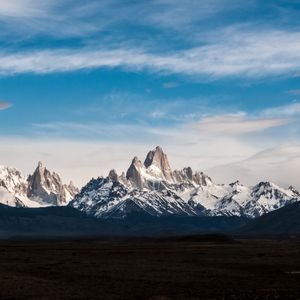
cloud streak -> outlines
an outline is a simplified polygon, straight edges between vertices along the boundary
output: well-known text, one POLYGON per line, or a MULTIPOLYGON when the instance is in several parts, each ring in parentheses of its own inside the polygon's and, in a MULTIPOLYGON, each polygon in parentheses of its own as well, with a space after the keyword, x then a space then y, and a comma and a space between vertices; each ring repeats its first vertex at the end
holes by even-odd
MULTIPOLYGON (((220 115, 204 116, 197 120, 185 120, 172 124, 157 125, 155 126, 151 123, 134 121, 129 123, 127 122, 112 123, 108 124, 104 122, 88 122, 84 123, 80 122, 61 122, 34 124, 33 129, 34 135, 43 136, 65 138, 79 138, 98 140, 96 139, 115 141, 140 141, 151 140, 157 143, 167 140, 175 142, 188 143, 198 141, 200 136, 206 139, 211 139, 216 137, 239 138, 239 136, 246 136, 247 134, 260 133, 270 129, 293 123, 294 119, 287 116, 284 118, 267 116, 267 118, 259 117, 254 118, 241 111, 240 113, 220 115)), ((148 120, 166 117, 162 111, 151 111, 148 120)))
POLYGON ((290 117, 300 115, 300 102, 296 102, 289 104, 272 108, 266 109, 263 113, 265 116, 270 117, 278 117, 283 116, 290 117))
POLYGON ((296 95, 300 95, 300 89, 292 89, 294 90, 289 90, 288 93, 291 94, 296 95))
POLYGON ((292 185, 300 191, 300 184, 298 178, 300 163, 300 144, 284 144, 279 146, 261 151, 250 157, 245 160, 223 165, 216 166, 207 170, 208 173, 219 182, 232 182, 238 179, 243 183, 247 185, 253 185, 260 181, 272 181, 286 188, 292 185))
POLYGON ((204 79, 213 79, 240 76, 254 78, 260 78, 266 76, 286 76, 294 73, 300 69, 300 32, 291 32, 274 31, 261 33, 247 33, 233 32, 228 40, 214 41, 202 46, 176 52, 158 53, 144 47, 125 47, 118 49, 97 48, 61 49, 50 49, 25 52, 0 52, 0 72, 3 76, 11 74, 32 73, 43 74, 59 72, 69 72, 87 69, 110 68, 122 68, 126 70, 146 71, 164 74, 172 73, 186 75, 204 79))
POLYGON ((44 15, 48 9, 50 5, 50 1, 46 0, 42 1, 34 0, 15 0, 13 1, 1 1, 0 4, 0 18, 10 17, 19 18, 25 18, 40 17, 44 15))
POLYGON ((2 101, 0 101, 0 110, 4 110, 7 109, 11 107, 11 103, 2 101))
POLYGON ((163 31, 172 29, 178 31, 188 28, 193 24, 207 19, 219 14, 221 12, 240 8, 237 0, 203 0, 200 2, 192 0, 187 0, 184 2, 177 0, 150 0, 145 3, 141 1, 132 1, 104 0, 100 1, 94 0, 67 0, 63 1, 55 0, 16 0, 12 1, 0 1, 0 19, 5 23, 7 28, 16 34, 20 29, 18 25, 23 24, 22 31, 25 30, 30 35, 34 35, 41 32, 49 36, 61 38, 62 36, 69 37, 81 35, 83 34, 88 35, 101 32, 103 29, 113 31, 116 26, 120 30, 123 26, 124 22, 136 26, 141 26, 151 28, 158 28, 163 31), (133 14, 135 17, 133 23, 131 17, 133 14))
POLYGON ((289 119, 276 118, 262 119, 252 119, 247 117, 243 112, 239 114, 231 115, 224 115, 208 117, 204 118, 197 123, 194 127, 201 132, 208 134, 213 134, 224 135, 222 134, 231 135, 239 135, 254 132, 258 132, 263 131, 267 129, 284 125, 289 123, 293 120, 289 119))

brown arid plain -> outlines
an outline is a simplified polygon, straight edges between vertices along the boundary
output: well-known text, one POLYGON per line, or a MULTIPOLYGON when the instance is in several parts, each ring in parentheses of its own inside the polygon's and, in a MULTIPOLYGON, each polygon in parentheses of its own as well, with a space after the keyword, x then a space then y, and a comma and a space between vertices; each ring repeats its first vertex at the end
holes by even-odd
POLYGON ((254 238, 232 237, 224 235, 192 236, 164 238, 152 238, 88 239, 6 240, 0 241, 0 299, 150 299, 154 300, 183 299, 290 299, 300 299, 300 239, 296 237, 282 238, 254 238))

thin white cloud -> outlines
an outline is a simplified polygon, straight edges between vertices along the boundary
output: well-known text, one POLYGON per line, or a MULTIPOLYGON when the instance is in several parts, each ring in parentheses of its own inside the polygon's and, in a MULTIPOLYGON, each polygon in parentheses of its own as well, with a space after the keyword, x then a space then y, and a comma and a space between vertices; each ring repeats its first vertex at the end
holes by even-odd
POLYGON ((299 115, 300 113, 300 104, 299 102, 296 102, 289 104, 272 108, 266 109, 263 113, 265 116, 270 117, 280 117, 285 116, 289 117, 299 115))
MULTIPOLYGON (((183 1, 179 0, 153 0, 152 3, 152 9, 150 14, 145 15, 144 22, 150 22, 153 26, 170 28, 177 30, 181 30, 185 28, 189 28, 194 22, 204 21, 213 16, 217 15, 222 12, 227 11, 233 10, 238 8, 241 9, 239 2, 235 0, 202 0, 201 2, 193 0, 187 0, 183 1)), ((248 6, 250 1, 249 1, 243 5, 248 6)))
POLYGON ((46 35, 55 37, 80 35, 84 34, 88 35, 97 32, 101 32, 104 28, 109 31, 112 27, 117 26, 121 29, 125 22, 135 26, 146 26, 159 28, 159 30, 170 29, 181 30, 200 20, 206 20, 221 12, 241 8, 237 0, 202 0, 201 2, 192 0, 187 0, 184 2, 176 0, 151 0, 146 2, 140 1, 134 1, 100 0, 102 1, 92 0, 87 1, 81 0, 66 0, 62 1, 56 0, 22 0, 6 1, 4 0, 0 2, 0 18, 5 24, 7 29, 16 34, 25 31, 28 36, 43 32, 46 35), (134 22, 131 21, 134 14, 134 22))
POLYGON ((271 119, 252 119, 247 117, 245 113, 238 113, 240 114, 227 115, 223 115, 207 117, 200 120, 197 124, 192 126, 201 132, 206 134, 231 135, 238 135, 253 132, 258 132, 263 131, 270 128, 284 125, 289 123, 292 121, 289 119, 279 119, 275 118, 271 119))
POLYGON ((11 107, 11 103, 3 101, 0 101, 0 110, 4 110, 10 108, 11 107))
POLYGON ((3 0, 1 1, 0 2, 0 18, 7 17, 26 18, 39 16, 40 17, 44 14, 46 10, 49 6, 50 5, 50 1, 45 0, 41 1, 37 0, 19 0, 9 1, 3 0))
POLYGON ((292 89, 294 90, 289 90, 288 93, 295 95, 300 95, 300 89, 292 89))
POLYGON ((219 182, 232 182, 238 179, 243 183, 247 185, 253 185, 260 181, 271 181, 286 188, 292 185, 300 191, 299 173, 300 165, 300 144, 283 144, 272 148, 261 151, 250 157, 245 160, 237 161, 233 163, 216 166, 212 168, 208 168, 206 171, 219 182))
MULTIPOLYGON (((212 138, 217 136, 236 137, 240 136, 244 137, 263 136, 272 132, 267 129, 279 128, 291 124, 297 124, 294 114, 300 109, 297 103, 281 107, 270 108, 256 113, 256 116, 250 115, 244 112, 221 114, 216 112, 204 115, 204 112, 208 113, 209 109, 196 111, 190 112, 184 110, 183 106, 187 102, 180 100, 173 102, 160 104, 159 109, 154 109, 157 105, 157 100, 144 99, 144 102, 138 102, 134 106, 130 106, 128 99, 135 99, 136 94, 118 94, 113 93, 106 96, 98 102, 89 107, 84 107, 77 112, 79 114, 96 113, 100 117, 106 114, 103 110, 103 103, 108 101, 113 113, 111 118, 106 118, 101 122, 59 122, 41 123, 33 124, 31 134, 38 136, 49 136, 61 138, 79 138, 90 139, 134 141, 151 140, 158 142, 166 140, 179 140, 183 143, 188 143, 197 141, 199 136, 212 138), (126 105, 127 109, 125 116, 122 108, 126 105), (158 120, 157 125, 153 124, 153 120, 158 120), (138 103, 142 103, 140 107, 138 103)), ((290 139, 298 135, 290 132, 290 139)), ((297 130, 297 126, 291 126, 297 130)))
POLYGON ((164 117, 165 117, 166 113, 165 115, 165 112, 159 110, 155 110, 149 113, 149 117, 153 119, 160 119, 164 117))
MULTIPOLYGON (((221 136, 233 137, 250 133, 260 133, 268 129, 285 125, 293 122, 293 119, 287 118, 269 118, 265 119, 261 118, 252 119, 244 113, 238 113, 238 114, 218 115, 206 117, 202 117, 199 121, 182 120, 175 125, 153 126, 144 122, 118 123, 88 122, 84 123, 80 122, 75 123, 67 122, 42 123, 33 125, 33 133, 37 136, 46 136, 72 138, 82 138, 112 140, 130 140, 134 141, 151 140, 159 142, 166 139, 171 140, 180 140, 186 143, 197 140, 199 135, 208 137, 221 136)), ((161 119, 167 117, 163 111, 153 111, 148 114, 149 119, 161 119)))
POLYGON ((62 1, 56 0, 16 0, 12 1, 0 1, 0 17, 2 33, 2 38, 11 39, 12 37, 23 42, 27 39, 31 39, 37 35, 42 34, 46 37, 55 39, 65 37, 76 37, 80 36, 87 39, 91 33, 100 32, 105 28, 114 23, 122 20, 121 14, 116 13, 115 4, 116 0, 108 0, 96 1, 92 0, 88 2, 79 0, 66 0, 62 1))
POLYGON ((76 71, 86 69, 107 68, 122 68, 130 70, 147 70, 152 72, 169 73, 174 73, 202 78, 216 78, 232 76, 256 77, 271 76, 289 76, 300 69, 300 32, 271 31, 259 33, 242 33, 238 32, 232 33, 228 40, 212 41, 206 45, 172 53, 157 53, 145 48, 126 47, 119 49, 108 49, 104 48, 98 49, 85 48, 77 49, 53 49, 25 52, 8 53, 1 51, 0 56, 0 74, 37 73, 41 74, 59 72, 76 71))
POLYGON ((154 129, 148 126, 143 125, 139 124, 122 124, 118 123, 112 124, 96 122, 88 122, 84 123, 78 122, 56 122, 52 123, 33 124, 33 135, 40 137, 65 138, 77 139, 79 138, 83 139, 100 140, 110 140, 114 141, 119 140, 125 141, 128 140, 132 141, 137 140, 143 140, 147 137, 150 138, 154 138, 159 136, 154 129))
POLYGON ((177 82, 169 81, 171 82, 167 82, 163 83, 163 88, 167 89, 171 89, 177 87, 178 85, 178 83, 177 82))

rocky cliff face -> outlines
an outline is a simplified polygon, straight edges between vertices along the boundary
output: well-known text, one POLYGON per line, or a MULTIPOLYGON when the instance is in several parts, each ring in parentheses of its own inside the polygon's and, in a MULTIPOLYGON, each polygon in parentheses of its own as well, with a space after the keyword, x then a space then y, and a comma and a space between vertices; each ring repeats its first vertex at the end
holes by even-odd
POLYGON ((173 177, 176 183, 184 183, 188 182, 203 186, 207 186, 212 183, 212 182, 211 178, 202 172, 196 172, 194 173, 191 168, 192 167, 188 167, 181 170, 175 170, 172 174, 173 177))
MULTIPOLYGON (((163 151, 161 147, 157 147, 148 153, 143 164, 136 156, 133 160, 126 174, 126 180, 130 183, 133 188, 141 189, 160 190, 164 189, 166 185, 175 184, 190 184, 207 185, 211 183, 211 179, 206 175, 201 172, 194 173, 190 167, 185 168, 182 170, 178 170, 172 171, 166 154, 163 151)), ((127 184, 126 183, 123 179, 123 183, 127 184)))
POLYGON ((148 153, 144 163, 135 156, 125 176, 119 176, 113 169, 107 178, 94 179, 86 185, 70 204, 74 207, 97 217, 110 218, 114 217, 123 218, 134 212, 138 212, 155 216, 177 215, 194 216, 198 215, 213 216, 244 216, 253 218, 300 200, 300 194, 293 188, 283 189, 271 183, 260 183, 253 187, 246 187, 238 181, 228 185, 215 184, 210 177, 201 172, 195 172, 189 167, 179 170, 172 171, 166 155, 159 146, 148 153))
POLYGON ((163 151, 161 147, 156 147, 155 150, 150 151, 147 155, 145 160, 144 165, 148 173, 154 177, 159 179, 164 180, 171 182, 173 181, 173 176, 170 165, 168 161, 167 156, 163 151))
POLYGON ((133 186, 139 189, 143 189, 145 186, 145 184, 143 176, 146 172, 145 166, 142 163, 137 157, 134 157, 130 166, 127 171, 126 176, 126 178, 132 185, 133 186))
POLYGON ((29 175, 27 179, 21 174, 21 172, 13 168, 0 167, 0 203, 12 206, 34 207, 58 205, 67 205, 79 190, 71 183, 68 185, 63 184, 59 175, 54 172, 52 173, 44 167, 40 161, 38 166, 32 175, 29 175))
POLYGON ((34 199, 36 202, 46 204, 59 206, 68 204, 70 200, 74 197, 74 195, 77 191, 72 184, 68 185, 63 184, 61 179, 59 175, 55 172, 51 173, 48 169, 45 168, 41 161, 40 163, 39 161, 38 166, 32 175, 28 177, 28 190, 27 194, 30 199, 34 199))

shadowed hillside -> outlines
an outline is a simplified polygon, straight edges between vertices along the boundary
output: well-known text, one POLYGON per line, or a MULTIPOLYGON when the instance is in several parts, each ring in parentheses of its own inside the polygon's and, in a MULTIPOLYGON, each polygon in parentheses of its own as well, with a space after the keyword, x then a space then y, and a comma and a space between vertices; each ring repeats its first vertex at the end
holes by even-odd
POLYGON ((271 234, 275 235, 282 234, 282 235, 287 234, 300 234, 300 202, 295 203, 287 206, 262 216, 262 217, 253 220, 242 229, 243 233, 250 234, 271 234))

